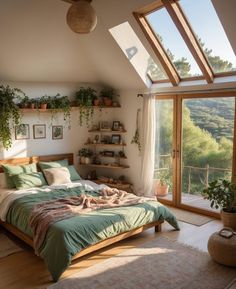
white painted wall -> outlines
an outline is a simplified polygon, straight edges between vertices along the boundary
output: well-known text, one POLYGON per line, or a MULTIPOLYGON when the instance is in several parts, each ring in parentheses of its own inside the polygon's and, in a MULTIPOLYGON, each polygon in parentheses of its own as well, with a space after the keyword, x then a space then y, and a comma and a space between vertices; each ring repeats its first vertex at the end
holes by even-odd
MULTIPOLYGON (((51 117, 51 113, 25 113, 22 118, 22 122, 30 125, 30 140, 15 140, 14 132, 12 136, 13 142, 12 148, 7 151, 0 152, 0 159, 13 158, 37 155, 42 155, 66 153, 74 153, 74 158, 75 164, 79 164, 77 154, 79 149, 82 148, 88 137, 94 138, 94 135, 89 133, 87 127, 80 127, 78 123, 78 110, 71 112, 71 131, 64 127, 64 136, 62 140, 52 140, 51 117), (46 139, 33 139, 33 124, 46 124, 46 139)), ((136 126, 136 115, 137 109, 142 107, 142 98, 137 98, 137 94, 141 91, 128 90, 120 91, 120 98, 121 108, 96 110, 94 116, 94 123, 101 121, 108 121, 111 123, 116 120, 124 124, 127 134, 123 135, 124 140, 127 144, 125 151, 128 158, 124 163, 130 165, 130 169, 120 170, 114 170, 108 169, 100 170, 100 175, 116 177, 123 175, 137 187, 140 174, 140 159, 138 150, 136 146, 130 143, 134 134, 136 126)), ((22 89, 28 96, 32 98, 41 96, 45 94, 54 95, 57 93, 71 97, 78 88, 87 84, 49 83, 25 83, 7 82, 12 87, 16 87, 22 89)), ((63 125, 63 114, 60 114, 58 118, 54 120, 53 125, 63 125)), ((80 173, 83 175, 87 174, 89 170, 84 168, 78 167, 80 173)), ((93 86, 95 89, 99 88, 93 86)))

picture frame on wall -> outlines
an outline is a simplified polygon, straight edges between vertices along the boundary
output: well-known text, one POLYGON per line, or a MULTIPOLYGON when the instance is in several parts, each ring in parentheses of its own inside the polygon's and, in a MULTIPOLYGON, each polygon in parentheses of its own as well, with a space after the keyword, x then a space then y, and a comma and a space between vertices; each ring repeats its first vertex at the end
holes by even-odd
POLYGON ((22 124, 15 126, 15 139, 18 140, 25 140, 30 138, 30 129, 29 124, 22 124))
POLYGON ((55 140, 63 139, 63 126, 52 126, 52 139, 55 140))
POLYGON ((46 137, 46 125, 44 124, 36 124, 38 125, 33 125, 33 138, 36 139, 45 139, 46 137))

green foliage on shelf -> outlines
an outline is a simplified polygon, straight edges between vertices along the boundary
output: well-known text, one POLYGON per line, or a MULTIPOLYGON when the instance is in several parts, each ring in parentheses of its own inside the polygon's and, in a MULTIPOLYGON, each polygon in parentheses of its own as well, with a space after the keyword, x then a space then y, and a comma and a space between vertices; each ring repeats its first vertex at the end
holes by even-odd
POLYGON ((0 85, 0 115, 1 119, 0 124, 0 140, 3 148, 8 149, 12 146, 11 132, 14 127, 15 126, 20 124, 21 120, 21 116, 18 104, 19 103, 26 97, 25 93, 20 90, 21 89, 14 88, 10 88, 10 86, 8 86, 0 85))
POLYGON ((76 104, 79 108, 79 123, 82 127, 85 120, 86 125, 88 126, 93 117, 94 113, 93 102, 97 97, 96 92, 97 91, 89 87, 87 88, 82 87, 76 92, 75 97, 76 104))
POLYGON ((89 158, 93 156, 93 151, 87 148, 83 148, 79 150, 78 155, 78 156, 83 157, 88 157, 89 158))
POLYGON ((105 97, 111 99, 109 100, 114 100, 115 97, 119 96, 117 92, 114 88, 107 86, 106 86, 102 88, 100 92, 100 96, 101 98, 105 97))

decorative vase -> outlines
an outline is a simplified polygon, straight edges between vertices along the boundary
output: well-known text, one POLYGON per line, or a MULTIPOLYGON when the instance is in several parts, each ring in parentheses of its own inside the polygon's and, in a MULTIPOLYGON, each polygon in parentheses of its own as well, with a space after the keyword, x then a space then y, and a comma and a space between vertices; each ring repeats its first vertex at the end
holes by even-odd
POLYGON ((107 97, 103 97, 103 101, 105 106, 112 106, 113 103, 111 99, 107 97))
POLYGON ((221 217, 224 227, 228 227, 234 230, 235 232, 236 230, 236 213, 233 213, 227 212, 223 210, 221 210, 221 217))

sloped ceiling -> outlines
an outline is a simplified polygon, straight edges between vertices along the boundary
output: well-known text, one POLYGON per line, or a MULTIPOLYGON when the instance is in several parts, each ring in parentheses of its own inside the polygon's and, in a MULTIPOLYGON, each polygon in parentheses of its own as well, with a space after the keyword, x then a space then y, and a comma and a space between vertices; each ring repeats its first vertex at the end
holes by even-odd
MULTIPOLYGON (((140 29, 132 16, 133 11, 145 5, 153 2, 153 0, 93 0, 92 3, 96 11, 98 18, 98 25, 94 32, 87 35, 79 35, 72 32, 66 24, 66 14, 69 4, 59 0, 0 0, 0 80, 8 81, 35 82, 73 82, 104 83, 112 85, 117 88, 145 88, 144 84, 107 29, 109 29, 126 21, 130 21, 129 22, 153 58, 155 57, 147 41, 142 34, 140 29)), ((221 17, 222 22, 226 21, 227 30, 229 30, 235 27, 235 21, 232 15, 228 16, 229 11, 236 11, 230 7, 235 4, 235 0, 214 0, 219 15, 219 10, 226 14, 221 17), (225 8, 223 9, 218 4, 224 2, 225 8)), ((235 37, 235 33, 231 31, 232 37, 235 37)), ((234 47, 236 47, 236 39, 234 39, 234 47)))
POLYGON ((96 10, 98 17, 98 25, 95 31, 87 35, 80 35, 72 32, 66 24, 66 13, 70 5, 60 0, 0 0, 0 80, 9 81, 44 82, 83 82, 96 83, 101 82, 109 84, 119 88, 137 88, 144 87, 144 84, 132 66, 122 52, 109 32, 108 29, 132 18, 132 11, 141 5, 152 1, 136 0, 127 1, 125 0, 118 1, 114 0, 94 0, 93 5, 96 10))

